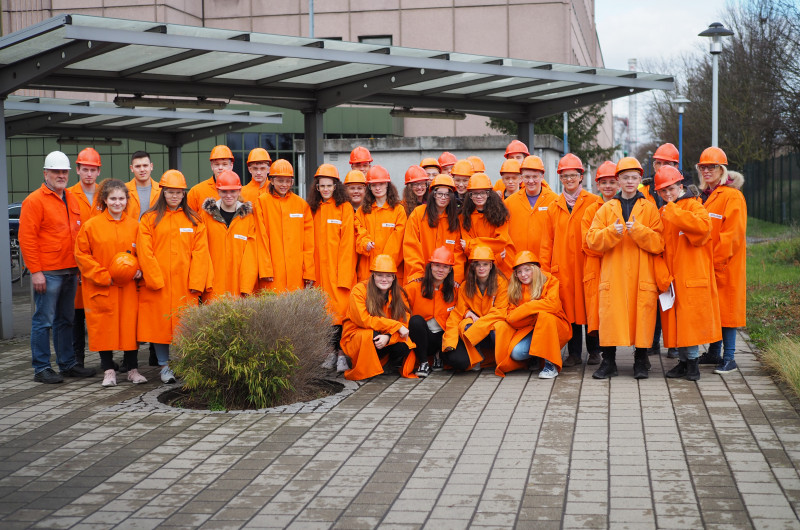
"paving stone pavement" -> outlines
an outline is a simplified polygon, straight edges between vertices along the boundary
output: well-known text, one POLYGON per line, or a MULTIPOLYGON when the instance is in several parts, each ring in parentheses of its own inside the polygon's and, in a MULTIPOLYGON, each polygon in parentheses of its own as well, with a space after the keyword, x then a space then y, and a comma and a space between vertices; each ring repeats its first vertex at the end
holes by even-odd
POLYGON ((800 528, 800 419, 794 398, 789 398, 762 370, 745 333, 739 333, 737 357, 741 371, 718 377, 706 366, 698 383, 663 378, 676 361, 654 355, 650 379, 634 381, 630 348, 620 351, 620 376, 603 382, 591 379, 592 367, 567 368, 554 380, 539 380, 533 372, 512 373, 502 380, 489 371, 460 374, 436 373, 421 381, 381 376, 365 383, 336 405, 257 414, 204 414, 142 406, 140 396, 161 386, 154 368, 142 369, 151 382, 136 387, 124 381, 109 390, 100 386, 101 377, 52 385, 33 383, 27 338, 0 341, 0 528, 144 529, 157 527, 244 528, 430 528, 440 530, 474 527, 568 528, 800 528))

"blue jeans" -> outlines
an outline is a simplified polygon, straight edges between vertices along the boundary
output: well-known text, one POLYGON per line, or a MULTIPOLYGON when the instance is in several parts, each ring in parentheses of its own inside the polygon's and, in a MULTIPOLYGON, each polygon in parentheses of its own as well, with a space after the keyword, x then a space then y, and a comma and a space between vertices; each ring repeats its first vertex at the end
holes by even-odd
POLYGON ((722 362, 733 361, 735 356, 736 340, 736 334, 737 328, 722 327, 722 340, 710 344, 708 350, 710 354, 719 357, 721 347, 722 349, 722 362))
POLYGON ((158 364, 162 367, 168 365, 170 356, 170 344, 151 343, 154 347, 156 355, 158 360, 158 364))
POLYGON ((688 347, 684 347, 678 348, 679 360, 684 362, 688 360, 699 359, 699 346, 690 346, 688 347))
POLYGON ((532 332, 530 332, 515 345, 510 355, 512 359, 519 362, 524 361, 532 357, 529 353, 532 339, 532 332))
POLYGON ((52 328, 54 348, 59 369, 63 372, 77 365, 72 345, 73 332, 74 302, 77 285, 77 273, 58 275, 45 273, 46 287, 45 293, 34 292, 35 311, 32 318, 31 337, 32 364, 35 374, 51 367, 50 332, 52 328))

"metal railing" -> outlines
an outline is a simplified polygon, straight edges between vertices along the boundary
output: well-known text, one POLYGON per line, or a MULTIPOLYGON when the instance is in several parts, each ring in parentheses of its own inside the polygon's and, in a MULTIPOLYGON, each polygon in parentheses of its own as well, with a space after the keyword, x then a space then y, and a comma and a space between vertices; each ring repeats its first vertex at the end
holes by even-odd
POLYGON ((754 161, 745 164, 743 172, 745 180, 742 191, 747 202, 748 215, 769 222, 786 225, 800 224, 800 153, 792 153, 762 161, 754 161))

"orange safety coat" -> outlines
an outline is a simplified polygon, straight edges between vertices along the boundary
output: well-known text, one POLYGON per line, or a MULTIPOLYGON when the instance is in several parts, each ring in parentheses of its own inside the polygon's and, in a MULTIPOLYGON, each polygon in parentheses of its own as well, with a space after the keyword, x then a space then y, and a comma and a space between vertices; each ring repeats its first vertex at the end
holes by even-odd
MULTIPOLYGON (((381 356, 374 346, 373 337, 373 331, 390 335, 389 345, 402 341, 412 350, 403 364, 401 373, 403 377, 416 378, 414 371, 416 360, 413 349, 415 345, 409 338, 401 339, 398 332, 402 326, 407 326, 407 320, 399 321, 386 317, 370 315, 366 307, 367 285, 368 279, 356 284, 352 289, 347 311, 343 324, 342 338, 340 344, 343 352, 350 358, 352 368, 344 372, 345 378, 349 380, 360 380, 372 377, 383 373, 383 367, 388 360, 388 355, 381 356)), ((389 314, 391 297, 383 309, 384 314, 389 314)))
POLYGON ((462 215, 461 235, 466 244, 464 252, 467 257, 475 247, 481 245, 491 248, 495 256, 495 265, 508 279, 513 272, 513 265, 516 255, 516 250, 509 234, 509 221, 498 227, 490 224, 483 213, 476 210, 471 215, 471 226, 469 231, 464 228, 462 215))
POLYGON ((589 205, 585 210, 581 224, 581 238, 582 248, 584 255, 584 267, 583 284, 587 331, 590 333, 599 329, 599 289, 600 267, 602 253, 596 252, 590 249, 586 241, 586 237, 593 221, 597 211, 604 203, 603 198, 599 196, 599 200, 589 205))
POLYGON ((436 288, 432 299, 425 298, 422 294, 422 280, 415 280, 404 287, 411 310, 411 315, 416 315, 420 316, 427 321, 433 317, 442 329, 446 329, 447 322, 449 314, 454 310, 458 297, 458 288, 454 288, 454 298, 452 302, 445 302, 440 288, 436 288))
POLYGON ((393 209, 386 203, 380 207, 373 203, 371 212, 365 213, 361 207, 355 212, 355 229, 356 233, 355 248, 358 254, 357 273, 357 281, 363 281, 371 275, 370 266, 375 257, 381 254, 387 254, 392 258, 398 268, 398 278, 402 279, 403 274, 400 268, 403 262, 403 241, 407 220, 403 204, 397 204, 393 209), (366 251, 366 245, 372 241, 375 245, 371 251, 366 251))
POLYGON ((542 242, 540 259, 543 267, 557 277, 559 282, 559 293, 563 309, 569 322, 579 325, 587 325, 584 290, 584 254, 582 248, 584 240, 581 231, 581 225, 585 211, 592 205, 598 202, 602 203, 602 199, 582 189, 571 211, 568 209, 565 197, 562 193, 548 210, 548 235, 542 242))
POLYGON ((517 253, 526 250, 533 252, 535 256, 541 258, 540 247, 542 241, 547 235, 548 212, 551 205, 559 197, 552 190, 543 184, 535 208, 531 208, 524 189, 520 190, 505 200, 506 206, 510 212, 509 233, 517 253))
POLYGON ((306 201, 290 191, 283 198, 268 192, 261 195, 258 199, 256 210, 259 234, 261 238, 261 253, 259 259, 259 278, 274 278, 271 282, 259 281, 259 288, 275 290, 279 292, 304 288, 304 280, 316 281, 314 257, 314 226, 311 211, 306 201), (267 257, 271 257, 271 262, 267 262, 267 257))
POLYGON ((268 192, 269 180, 267 178, 261 187, 256 180, 252 180, 242 187, 240 191, 240 201, 245 202, 250 202, 255 205, 258 197, 263 194, 268 192))
POLYGON ((442 348, 456 348, 460 337, 463 341, 468 352, 471 366, 480 363, 483 367, 495 365, 495 352, 479 352, 475 346, 488 336, 490 332, 494 330, 496 325, 506 319, 508 307, 508 283, 501 275, 497 275, 498 289, 494 296, 483 295, 478 288, 473 298, 467 297, 463 287, 460 291, 455 308, 450 312, 444 334, 442 348), (474 324, 471 318, 465 318, 466 313, 470 310, 480 317, 474 324), (467 324, 471 326, 466 330, 467 324))
POLYGON ((321 203, 313 215, 314 231, 314 260, 318 270, 317 283, 329 297, 329 310, 334 319, 333 325, 341 325, 347 310, 351 290, 355 282, 355 267, 356 257, 355 250, 354 213, 350 204, 345 202, 337 206, 332 198, 321 203))
POLYGON ((75 246, 75 257, 82 275, 86 322, 89 339, 89 348, 93 351, 103 351, 114 350, 129 351, 138 349, 137 334, 138 292, 136 282, 131 281, 123 285, 113 284, 108 268, 115 254, 128 251, 135 254, 137 236, 139 225, 137 219, 123 213, 120 220, 114 220, 106 210, 85 223, 78 235, 75 246))
MULTIPOLYGON (((76 199, 80 208, 80 224, 82 225, 95 216, 101 211, 97 209, 94 199, 91 203, 81 187, 80 181, 67 189, 76 199)), ((74 303, 75 309, 84 309, 84 302, 82 286, 82 277, 77 285, 74 303)), ((96 194, 100 187, 96 185, 94 198, 96 194)))
POLYGON ((236 296, 253 293, 257 285, 258 277, 257 246, 257 223, 251 203, 237 203, 235 215, 227 227, 220 211, 219 201, 209 198, 202 205, 201 218, 206 227, 206 232, 213 273, 213 278, 210 288, 203 293, 203 300, 210 300, 227 293, 236 296))
POLYGON ((747 222, 747 207, 743 194, 735 187, 723 184, 717 187, 706 200, 704 204, 711 217, 714 267, 719 298, 721 322, 723 327, 741 327, 746 325, 746 249, 745 242, 747 222))
POLYGON ((646 348, 652 345, 659 288, 656 276, 655 259, 664 250, 663 227, 658 210, 652 203, 639 194, 631 213, 636 221, 633 229, 629 230, 623 225, 623 235, 618 234, 614 226, 617 219, 625 223, 620 202, 616 197, 600 207, 587 234, 587 244, 590 250, 602 253, 599 286, 599 337, 601 346, 629 346, 634 345, 638 348, 646 348))
POLYGON ((220 197, 216 187, 215 178, 212 177, 200 182, 190 189, 187 195, 187 204, 193 211, 199 214, 205 199, 212 198, 219 201, 220 197))
POLYGON ((31 273, 54 271, 77 267, 74 256, 74 241, 80 228, 80 207, 76 199, 68 190, 64 191, 65 200, 58 196, 43 183, 40 188, 32 192, 22 203, 18 239, 25 264, 31 273))
POLYGON ((523 286, 523 301, 517 305, 510 303, 506 320, 496 325, 496 375, 503 377, 510 371, 526 368, 528 361, 516 361, 510 357, 512 350, 524 337, 533 331, 529 355, 547 360, 556 365, 559 372, 562 367, 561 350, 572 336, 571 326, 562 308, 559 296, 559 283, 557 278, 547 273, 543 273, 547 279, 540 298, 536 300, 531 299, 529 286, 523 286))
POLYGON ((135 178, 126 183, 126 186, 129 191, 129 199, 127 204, 126 213, 131 217, 138 221, 142 212, 147 210, 157 202, 161 190, 160 185, 151 178, 150 181, 151 188, 149 202, 147 205, 141 205, 139 198, 135 178))
POLYGON ((144 285, 140 285, 137 337, 140 342, 150 342, 168 344, 172 342, 173 334, 179 323, 179 310, 184 306, 197 305, 198 297, 189 290, 203 292, 212 276, 205 226, 202 222, 195 226, 186 216, 182 208, 173 211, 167 210, 159 223, 155 225, 156 212, 148 212, 141 218, 137 241, 138 262, 143 274, 144 285))
POLYGON ((460 225, 456 232, 449 231, 447 213, 442 213, 439 217, 439 221, 435 228, 431 228, 428 223, 427 212, 427 204, 416 207, 409 218, 403 239, 403 254, 405 262, 405 282, 407 283, 424 276, 425 267, 432 252, 438 247, 445 246, 454 254, 455 264, 453 269, 455 282, 459 284, 463 281, 466 258, 460 243, 461 237, 460 225))
POLYGON ((707 211, 694 197, 686 195, 676 202, 669 202, 660 209, 664 229, 663 233, 665 244, 664 256, 675 293, 675 301, 673 307, 661 313, 662 329, 664 345, 669 348, 694 346, 721 340, 720 307, 713 267, 713 250, 711 242, 711 222, 707 211))

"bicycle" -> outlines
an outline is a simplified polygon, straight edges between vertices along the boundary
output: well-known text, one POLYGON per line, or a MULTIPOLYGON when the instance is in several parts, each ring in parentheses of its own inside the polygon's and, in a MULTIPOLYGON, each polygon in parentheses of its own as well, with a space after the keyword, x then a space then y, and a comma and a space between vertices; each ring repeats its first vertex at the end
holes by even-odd
POLYGON ((11 272, 11 281, 14 283, 21 280, 26 274, 29 275, 30 273, 28 269, 25 265, 19 245, 19 241, 16 237, 12 237, 10 241, 11 272))

